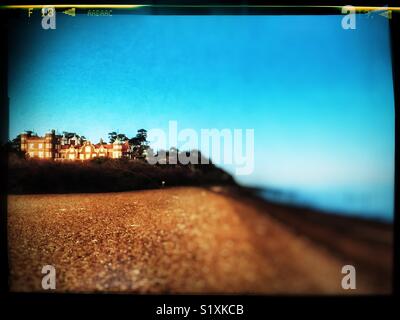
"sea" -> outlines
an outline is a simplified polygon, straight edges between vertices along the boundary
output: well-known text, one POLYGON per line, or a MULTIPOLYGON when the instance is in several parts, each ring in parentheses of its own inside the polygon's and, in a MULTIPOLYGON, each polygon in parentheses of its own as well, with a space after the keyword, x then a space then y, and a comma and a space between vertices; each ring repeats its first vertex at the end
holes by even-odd
POLYGON ((267 187, 259 188, 259 195, 269 201, 317 209, 323 212, 358 217, 367 219, 376 220, 392 223, 394 216, 394 188, 392 185, 380 186, 372 185, 374 186, 350 187, 345 188, 341 187, 335 187, 319 189, 305 188, 277 188, 267 187))

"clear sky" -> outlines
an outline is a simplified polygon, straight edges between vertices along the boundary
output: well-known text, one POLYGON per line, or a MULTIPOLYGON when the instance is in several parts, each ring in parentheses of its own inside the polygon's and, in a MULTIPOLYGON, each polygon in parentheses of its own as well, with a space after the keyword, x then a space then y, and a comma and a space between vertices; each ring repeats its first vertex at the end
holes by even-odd
POLYGON ((40 135, 52 128, 62 131, 75 131, 96 142, 115 129, 132 137, 137 129, 168 128, 168 120, 177 120, 180 129, 222 128, 253 128, 255 133, 255 170, 252 175, 239 178, 242 183, 273 186, 297 190, 336 189, 372 194, 379 188, 384 194, 379 211, 391 212, 393 194, 394 150, 394 104, 388 21, 381 17, 368 18, 357 16, 357 30, 342 30, 340 16, 173 16, 117 15, 106 17, 69 16, 57 14, 57 30, 42 31, 39 20, 24 24, 18 31, 19 37, 14 38, 9 64, 10 136, 14 137, 23 130, 32 129, 40 135))

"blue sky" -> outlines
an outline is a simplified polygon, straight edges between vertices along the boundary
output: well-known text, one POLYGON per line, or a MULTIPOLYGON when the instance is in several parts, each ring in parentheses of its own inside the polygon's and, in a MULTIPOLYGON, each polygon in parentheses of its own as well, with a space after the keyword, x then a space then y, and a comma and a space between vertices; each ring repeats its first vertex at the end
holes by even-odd
POLYGON ((31 128, 40 134, 50 129, 75 131, 96 142, 113 129, 132 137, 139 128, 168 128, 168 120, 177 120, 179 128, 219 128, 253 128, 255 133, 255 170, 252 175, 239 178, 242 183, 306 190, 335 188, 373 193, 376 188, 384 188, 387 208, 391 207, 394 165, 394 105, 388 20, 380 17, 370 19, 358 15, 356 30, 342 30, 340 16, 150 16, 142 15, 103 17, 57 15, 57 30, 42 31, 39 20, 21 26, 10 59, 9 92, 10 100, 10 137, 31 128))

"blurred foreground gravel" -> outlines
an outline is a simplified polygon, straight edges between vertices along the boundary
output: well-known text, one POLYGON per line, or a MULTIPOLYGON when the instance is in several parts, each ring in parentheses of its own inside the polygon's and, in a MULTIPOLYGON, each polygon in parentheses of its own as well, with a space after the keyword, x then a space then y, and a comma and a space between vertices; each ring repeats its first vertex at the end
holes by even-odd
MULTIPOLYGON (((293 232, 285 225, 253 206, 227 195, 205 189, 192 187, 116 193, 47 195, 13 195, 8 198, 9 253, 12 291, 41 291, 41 267, 48 264, 56 266, 57 276, 57 291, 88 292, 95 291, 153 293, 345 293, 340 285, 342 277, 341 267, 346 264, 323 247, 293 232)), ((367 283, 358 285, 357 293, 374 291, 367 283)))

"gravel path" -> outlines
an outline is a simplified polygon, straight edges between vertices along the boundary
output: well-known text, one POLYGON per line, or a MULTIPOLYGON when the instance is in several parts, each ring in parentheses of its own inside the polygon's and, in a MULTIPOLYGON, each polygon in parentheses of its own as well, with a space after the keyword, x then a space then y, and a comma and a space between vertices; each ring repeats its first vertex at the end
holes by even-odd
MULTIPOLYGON (((237 199, 205 189, 191 187, 156 190, 99 194, 31 195, 9 196, 8 232, 11 281, 11 291, 41 291, 42 265, 53 264, 57 271, 57 291, 89 292, 94 291, 122 291, 146 293, 344 293, 340 286, 342 277, 341 268, 345 263, 323 248, 296 234, 272 217, 237 199)), ((369 288, 360 284, 358 292, 368 292, 369 288)))

